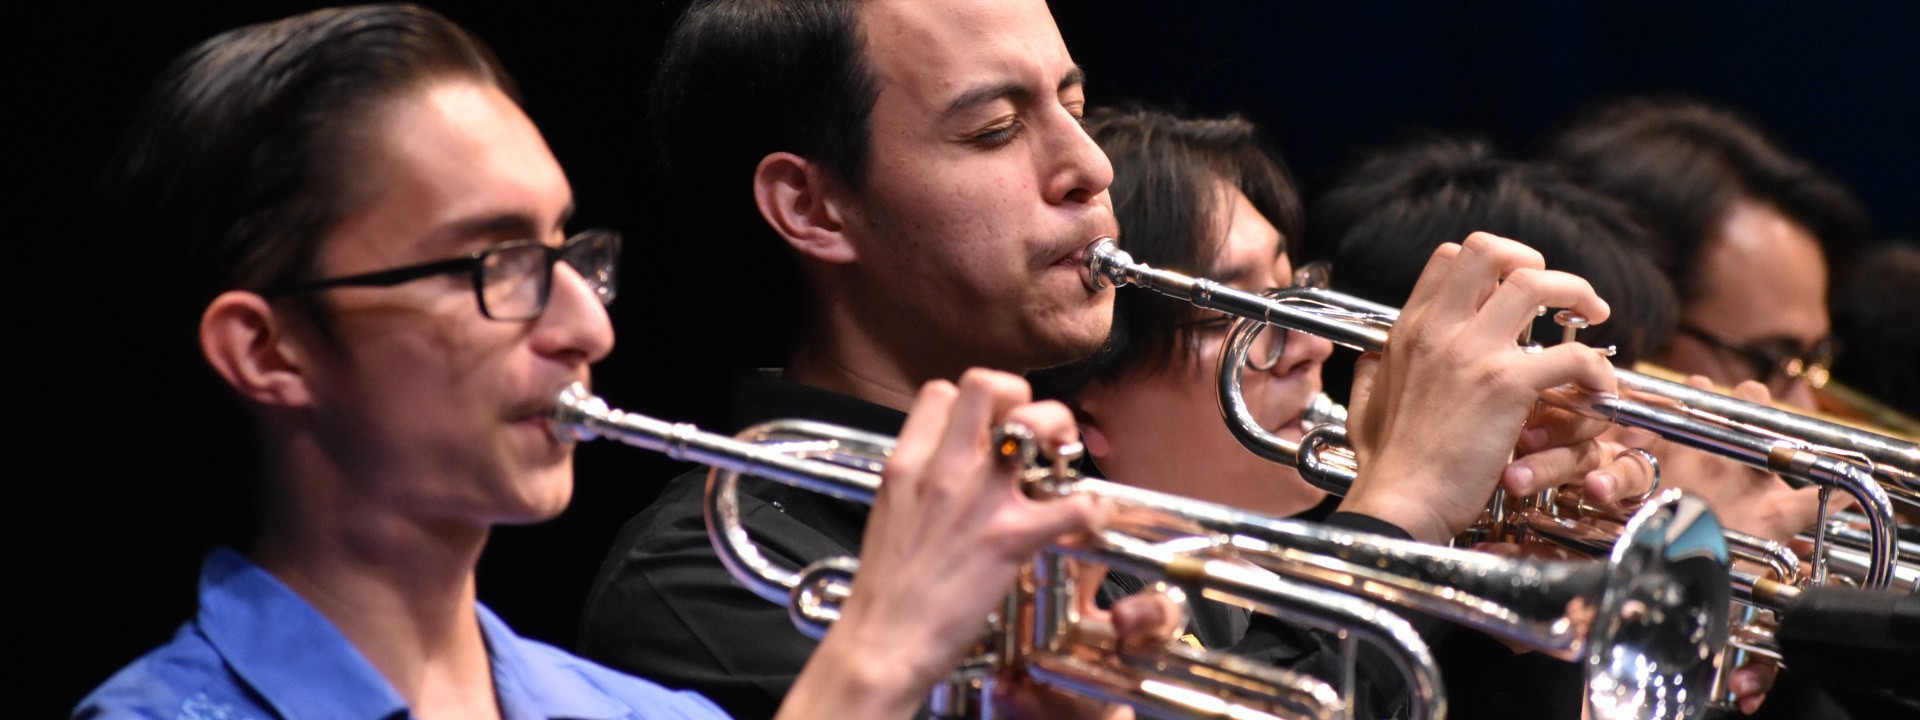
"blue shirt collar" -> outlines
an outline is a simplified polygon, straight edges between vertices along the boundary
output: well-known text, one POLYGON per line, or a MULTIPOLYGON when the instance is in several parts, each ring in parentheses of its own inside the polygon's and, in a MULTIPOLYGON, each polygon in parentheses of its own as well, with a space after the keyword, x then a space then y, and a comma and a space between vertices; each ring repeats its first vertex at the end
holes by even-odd
POLYGON ((488 645, 494 681, 504 720, 525 720, 559 718, 578 720, 609 720, 630 717, 629 709, 613 701, 605 690, 594 685, 583 675, 561 665, 580 661, 557 650, 520 638, 486 606, 478 605, 477 611, 483 635, 488 645))
POLYGON ((204 565, 200 585, 200 607, 195 623, 231 669, 282 717, 292 720, 335 718, 385 718, 408 715, 404 700, 331 622, 279 580, 230 549, 213 552, 204 565))
MULTIPOLYGON (((199 629, 240 679, 255 690, 280 716, 292 720, 336 718, 385 718, 409 716, 404 700, 333 624, 284 583, 232 550, 222 549, 207 557, 200 583, 199 629)), ((505 720, 547 719, 610 720, 627 716, 627 712, 586 679, 556 663, 567 662, 565 654, 521 639, 486 607, 477 606, 477 614, 487 646, 498 698, 505 720)))

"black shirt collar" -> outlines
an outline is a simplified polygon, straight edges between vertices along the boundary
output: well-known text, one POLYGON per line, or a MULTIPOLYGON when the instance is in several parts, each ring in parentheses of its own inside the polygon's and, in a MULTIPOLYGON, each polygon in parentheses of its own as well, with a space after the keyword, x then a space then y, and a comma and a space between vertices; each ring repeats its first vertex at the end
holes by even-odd
POLYGON ((785 377, 779 368, 766 368, 742 377, 736 388, 730 414, 737 429, 769 421, 790 418, 801 418, 839 425, 889 436, 898 436, 907 415, 902 411, 836 392, 803 384, 785 377))

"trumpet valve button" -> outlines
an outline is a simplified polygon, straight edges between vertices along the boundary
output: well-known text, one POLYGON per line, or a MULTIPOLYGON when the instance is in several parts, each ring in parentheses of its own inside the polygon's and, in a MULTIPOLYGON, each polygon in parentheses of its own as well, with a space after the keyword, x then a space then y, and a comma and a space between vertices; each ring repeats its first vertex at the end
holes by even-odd
POLYGON ((1570 310, 1561 310, 1554 315, 1554 322, 1563 328, 1562 343, 1575 342, 1577 331, 1588 327, 1592 324, 1587 318, 1570 310))

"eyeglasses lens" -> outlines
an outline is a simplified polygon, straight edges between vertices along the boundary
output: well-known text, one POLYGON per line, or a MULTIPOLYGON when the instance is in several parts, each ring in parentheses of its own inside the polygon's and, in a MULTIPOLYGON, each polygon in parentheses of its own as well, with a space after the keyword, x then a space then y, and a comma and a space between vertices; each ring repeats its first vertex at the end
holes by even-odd
POLYGON ((537 316, 543 308, 551 278, 546 246, 537 244, 527 244, 501 247, 487 254, 483 261, 481 285, 483 306, 486 315, 496 320, 509 321, 525 320, 537 316))
POLYGON ((567 249, 562 258, 585 279, 603 305, 612 303, 617 293, 615 270, 619 248, 619 236, 606 232, 590 232, 577 236, 576 243, 567 249))

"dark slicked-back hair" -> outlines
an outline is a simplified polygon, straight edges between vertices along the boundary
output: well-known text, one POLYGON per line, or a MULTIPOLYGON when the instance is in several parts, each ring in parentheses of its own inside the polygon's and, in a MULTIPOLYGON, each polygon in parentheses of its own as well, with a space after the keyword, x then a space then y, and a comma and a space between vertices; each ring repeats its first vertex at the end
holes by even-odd
MULTIPOLYGON (((359 172, 381 106, 409 91, 436 80, 466 79, 516 93, 490 50, 439 14, 411 5, 377 5, 324 10, 224 32, 194 47, 167 66, 143 99, 102 182, 105 223, 136 283, 103 291, 122 295, 120 323, 168 329, 165 348, 127 347, 128 372, 148 380, 139 391, 160 394, 180 417, 192 418, 197 432, 161 448, 174 472, 194 477, 193 484, 177 489, 194 497, 192 525, 212 543, 246 545, 265 494, 256 469, 232 452, 233 439, 257 433, 238 401, 189 348, 195 321, 213 297, 229 289, 258 289, 311 277, 325 235, 374 191, 359 172)), ((324 335, 332 328, 317 297, 293 300, 324 335)))
POLYGON ((368 121, 392 98, 436 79, 466 79, 498 87, 517 98, 511 81, 487 47, 442 16, 414 5, 394 4, 327 9, 225 32, 204 42, 175 60, 152 86, 136 114, 120 152, 105 177, 107 203, 117 222, 183 262, 177 269, 200 303, 227 289, 255 289, 304 279, 312 273, 321 238, 365 196, 356 171, 369 139, 368 121))
MULTIPOLYGON (((1194 275, 1218 275, 1217 260, 1229 218, 1220 216, 1222 183, 1245 194, 1256 209, 1281 232, 1281 252, 1292 252, 1302 228, 1302 207, 1290 174, 1251 122, 1239 117, 1187 119, 1154 108, 1093 108, 1085 115, 1085 128, 1111 159, 1114 170, 1111 192, 1122 245, 1137 261, 1194 275)), ((1036 376, 1045 393, 1064 397, 1092 379, 1112 380, 1127 372, 1160 370, 1187 359, 1194 348, 1176 324, 1193 315, 1189 305, 1150 293, 1122 290, 1116 298, 1113 333, 1106 347, 1091 359, 1036 376)))
MULTIPOLYGON (((1627 363, 1664 345, 1677 323, 1677 302, 1670 284, 1639 249, 1648 242, 1621 203, 1577 185, 1546 166, 1502 159, 1482 142, 1432 138, 1374 155, 1343 176, 1340 182, 1313 204, 1307 243, 1332 259, 1334 288, 1393 306, 1404 305, 1429 257, 1444 242, 1459 242, 1474 231, 1486 231, 1527 244, 1541 253, 1548 268, 1570 272, 1587 279, 1614 311, 1613 319, 1581 333, 1580 340, 1596 346, 1616 345, 1616 362, 1627 363)), ((1543 342, 1556 342, 1559 334, 1542 335, 1543 342)), ((1542 324, 1535 331, 1549 333, 1553 326, 1542 324)))
POLYGON ((1691 100, 1635 98, 1605 106, 1580 118, 1552 138, 1546 157, 1575 180, 1625 202, 1649 232, 1650 254, 1674 282, 1684 301, 1700 290, 1694 274, 1699 253, 1737 199, 1749 198, 1767 203, 1810 231, 1822 244, 1832 266, 1848 258, 1869 232, 1865 211, 1846 189, 1801 160, 1788 154, 1753 125, 1729 111, 1691 100))

